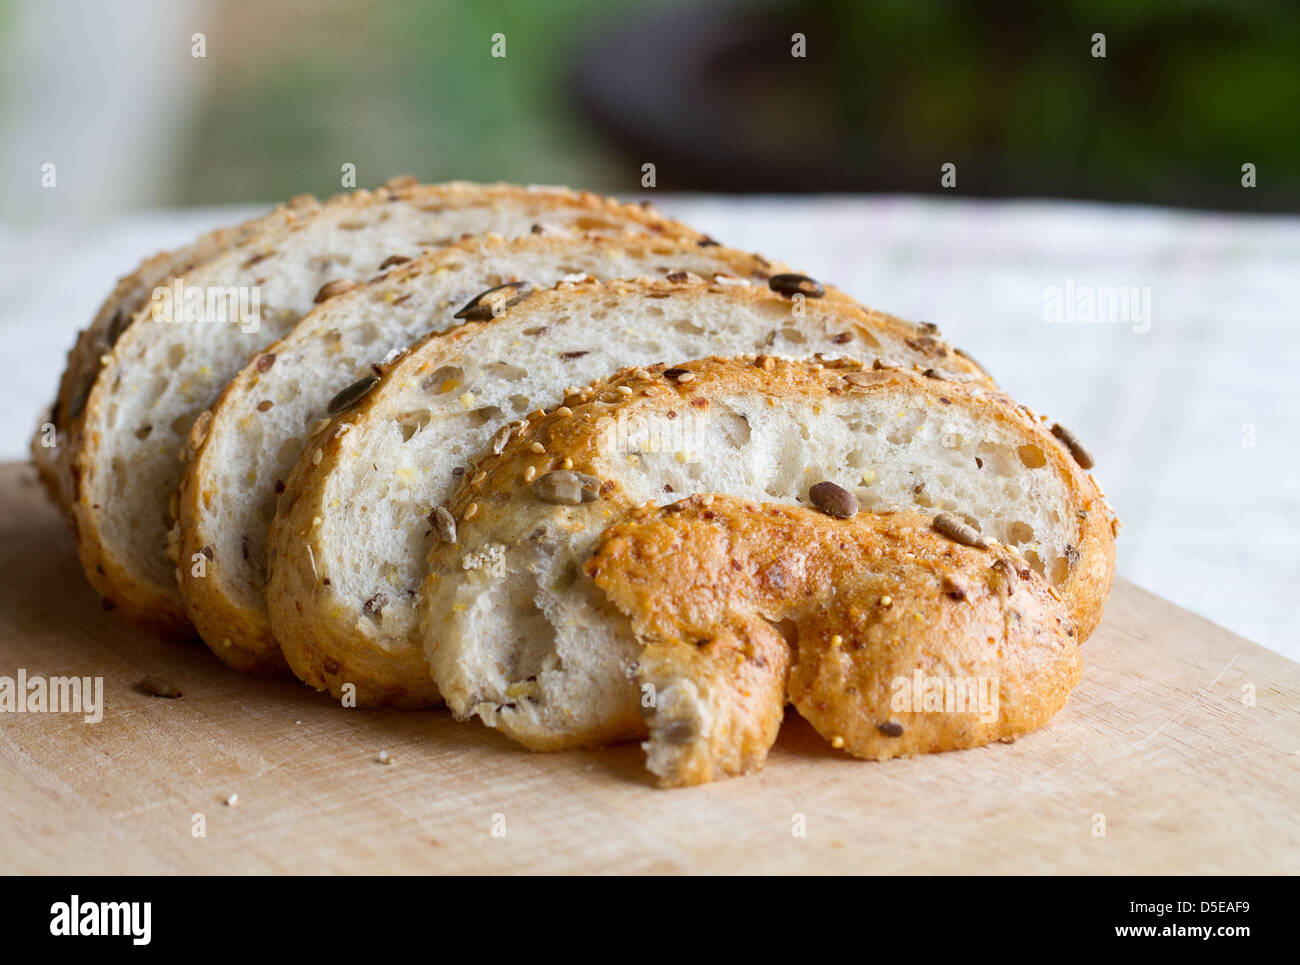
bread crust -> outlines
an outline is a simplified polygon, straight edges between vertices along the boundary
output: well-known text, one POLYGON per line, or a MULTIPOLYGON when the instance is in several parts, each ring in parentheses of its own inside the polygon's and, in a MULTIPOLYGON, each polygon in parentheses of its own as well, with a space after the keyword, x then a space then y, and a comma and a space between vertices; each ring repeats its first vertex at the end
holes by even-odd
MULTIPOLYGON (((317 535, 312 521, 330 513, 328 484, 332 474, 346 471, 351 451, 343 432, 352 440, 381 428, 410 403, 403 385, 416 384, 445 365, 453 365, 490 327, 535 324, 549 315, 559 316, 599 296, 628 294, 664 300, 696 298, 702 291, 725 296, 739 306, 769 308, 789 317, 791 301, 765 288, 745 287, 685 279, 562 283, 550 291, 538 293, 496 321, 474 322, 424 339, 388 366, 378 385, 352 409, 337 417, 315 438, 288 478, 269 537, 270 576, 268 596, 273 631, 294 671, 309 684, 336 693, 343 680, 355 684, 359 703, 390 705, 396 694, 408 704, 434 692, 418 636, 403 644, 387 638, 372 639, 358 629, 358 607, 338 598, 321 582, 328 577, 320 561, 330 559, 331 549, 317 535), (526 311, 532 322, 520 321, 526 311)), ((933 330, 865 308, 831 288, 824 301, 843 333, 845 350, 875 353, 885 332, 895 339, 924 339, 926 365, 943 366, 952 376, 990 384, 982 370, 953 353, 933 330)))
MULTIPOLYGON (((179 637, 193 632, 176 582, 154 580, 146 565, 109 537, 107 523, 114 509, 97 498, 98 473, 107 471, 104 453, 111 428, 111 412, 117 391, 139 391, 139 385, 121 386, 121 368, 136 343, 152 334, 134 322, 145 317, 151 307, 146 303, 104 357, 83 410, 69 424, 65 456, 70 465, 71 513, 82 566, 94 588, 124 616, 141 626, 179 637)), ((266 247, 289 239, 310 219, 342 217, 363 207, 401 201, 422 206, 468 207, 524 199, 541 210, 585 208, 591 214, 575 223, 583 230, 599 231, 627 227, 666 237, 699 237, 697 233, 639 205, 626 205, 586 192, 453 182, 441 185, 418 185, 401 178, 380 189, 337 196, 322 204, 310 203, 282 208, 264 220, 269 225, 234 247, 204 262, 198 269, 207 277, 233 277, 243 264, 266 247)), ((159 555, 167 553, 160 537, 159 555)), ((157 510, 162 517, 168 508, 161 506, 157 510)))
MULTIPOLYGON (((179 490, 178 519, 171 550, 174 561, 184 561, 216 544, 221 492, 223 434, 242 432, 240 419, 254 416, 255 400, 275 391, 265 387, 268 379, 275 378, 303 344, 322 338, 322 332, 343 330, 356 321, 353 306, 366 301, 409 297, 413 286, 466 259, 500 260, 518 252, 549 257, 556 267, 574 259, 575 251, 603 250, 648 255, 666 265, 698 248, 696 240, 672 238, 543 235, 509 240, 494 236, 465 239, 399 265, 371 281, 322 304, 299 323, 291 334, 264 349, 228 384, 212 407, 212 427, 187 455, 186 470, 179 490), (272 358, 271 367, 263 371, 261 359, 272 358)), ((272 630, 264 593, 249 601, 236 579, 227 578, 225 568, 212 562, 201 579, 187 566, 178 566, 178 578, 190 620, 224 662, 250 673, 283 671, 287 654, 291 667, 314 686, 337 690, 344 666, 355 670, 346 653, 322 647, 318 635, 295 622, 281 629, 286 644, 284 651, 272 630), (325 663, 337 657, 339 672, 327 673, 325 663)), ((765 278, 773 267, 766 258, 712 245, 707 249, 717 268, 739 277, 765 278)), ((414 699, 403 689, 372 691, 367 683, 364 700, 409 706, 414 699)), ((271 438, 262 445, 283 446, 288 440, 271 438)), ((374 360, 377 364, 389 346, 379 345, 374 360)), ((559 270, 553 278, 530 280, 539 283, 558 281, 559 270)), ((451 313, 461 305, 447 307, 445 319, 451 323, 451 313)), ((344 376, 339 389, 356 376, 344 376)), ((386 366, 374 364, 373 371, 382 372, 386 366)), ((250 537, 265 543, 266 535, 250 537)), ((329 418, 323 408, 316 417, 329 418)))
MULTIPOLYGON (((479 592, 460 561, 493 546, 514 547, 526 532, 589 532, 619 521, 632 507, 620 483, 620 460, 601 451, 602 428, 625 414, 630 422, 637 413, 706 405, 716 391, 814 406, 836 395, 889 392, 926 406, 958 405, 1003 425, 1042 450, 1051 470, 1058 474, 1080 514, 1077 523, 1078 562, 1060 587, 1047 587, 1047 595, 1061 598, 1081 642, 1100 618, 1113 573, 1114 552, 1110 513, 1095 483, 1032 414, 1003 395, 982 386, 940 381, 900 369, 869 369, 855 361, 796 362, 766 358, 750 359, 712 358, 696 362, 625 371, 566 398, 556 410, 528 418, 499 455, 487 455, 458 490, 448 508, 459 526, 456 545, 438 545, 430 555, 428 579, 423 590, 426 643, 435 677, 449 703, 458 714, 477 713, 529 747, 584 746, 606 738, 604 726, 542 736, 484 704, 472 681, 462 678, 457 656, 443 642, 439 623, 479 592), (529 481, 562 467, 602 480, 599 500, 578 505, 547 505, 539 500, 529 481)), ((1021 555, 1008 546, 1018 574, 1032 569, 1021 555)))
POLYGON ((838 519, 805 507, 763 504, 727 496, 693 496, 666 507, 641 508, 605 531, 584 570, 626 616, 644 649, 637 665, 637 682, 656 681, 655 691, 686 689, 696 700, 648 710, 650 765, 664 786, 684 786, 758 769, 775 738, 787 697, 827 740, 856 757, 876 759, 959 749, 1013 739, 1047 723, 1079 680, 1081 668, 1072 620, 1043 577, 1022 567, 1008 547, 975 549, 936 533, 928 517, 908 511, 838 519), (928 709, 911 701, 915 672, 932 688, 971 698, 998 696, 979 709, 976 699, 928 709))

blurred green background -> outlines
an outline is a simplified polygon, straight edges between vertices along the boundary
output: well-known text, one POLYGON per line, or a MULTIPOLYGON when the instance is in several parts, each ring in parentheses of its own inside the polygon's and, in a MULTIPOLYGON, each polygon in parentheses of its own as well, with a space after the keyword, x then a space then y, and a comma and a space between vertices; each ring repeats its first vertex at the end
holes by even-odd
MULTIPOLYGON (((643 163, 655 163, 657 189, 785 193, 811 191, 938 192, 940 164, 957 164, 956 194, 1091 198, 1233 209, 1300 210, 1300 18, 1293 3, 1241 0, 1065 0, 1051 3, 1026 0, 779 0, 705 4, 658 0, 414 0, 380 3, 345 0, 0 0, 0 158, 12 174, 57 155, 90 208, 263 200, 340 190, 340 165, 356 164, 358 186, 373 185, 393 173, 566 184, 609 191, 640 192, 643 163), (1249 161, 1258 168, 1258 189, 1242 190, 1240 166, 1249 161), (205 35, 206 57, 191 57, 191 36, 205 35), (805 35, 807 57, 790 55, 795 32, 805 35), (1106 58, 1092 57, 1094 33, 1106 35, 1106 58), (496 33, 506 35, 506 57, 490 55, 496 33)), ((0 198, 17 211, 23 206, 12 190, 0 198)))

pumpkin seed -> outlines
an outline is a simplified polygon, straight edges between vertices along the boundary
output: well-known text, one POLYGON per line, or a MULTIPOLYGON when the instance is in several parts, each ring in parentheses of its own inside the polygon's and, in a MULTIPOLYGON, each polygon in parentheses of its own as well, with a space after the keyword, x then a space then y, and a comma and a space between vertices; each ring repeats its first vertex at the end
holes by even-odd
POLYGON ((1091 470, 1095 464, 1092 456, 1073 433, 1059 423, 1054 423, 1051 428, 1052 434, 1065 445, 1078 465, 1085 470, 1091 470))
POLYGON ((327 408, 328 415, 336 415, 353 407, 380 381, 379 377, 372 374, 366 376, 337 393, 330 402, 327 408))
POLYGON ((314 299, 314 303, 318 304, 352 289, 356 285, 353 281, 346 279, 340 279, 325 284, 319 290, 314 299))
POLYGON ((768 281, 769 288, 777 293, 790 297, 800 294, 810 298, 822 298, 825 294, 825 288, 821 283, 805 275, 785 273, 772 276, 768 281))
POLYGON ((533 284, 527 281, 513 281, 488 289, 473 298, 452 317, 468 321, 483 321, 490 320, 527 297, 535 290, 533 284))
POLYGON ((830 481, 824 481, 810 487, 809 496, 814 506, 828 515, 838 518, 852 518, 858 511, 858 502, 852 493, 830 481))

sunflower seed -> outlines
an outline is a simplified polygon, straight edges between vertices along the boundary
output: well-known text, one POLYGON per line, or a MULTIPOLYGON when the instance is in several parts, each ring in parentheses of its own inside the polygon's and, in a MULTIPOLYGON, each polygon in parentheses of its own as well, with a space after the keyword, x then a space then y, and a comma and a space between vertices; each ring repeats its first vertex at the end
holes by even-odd
POLYGON ((529 281, 513 281, 488 289, 472 299, 452 317, 468 321, 483 321, 490 320, 527 297, 534 291, 534 286, 529 281))
POLYGON ((823 481, 811 487, 809 496, 813 504, 825 514, 838 518, 851 518, 858 512, 858 504, 854 495, 831 481, 823 481))
POLYGON ((1085 470, 1091 470, 1095 464, 1092 456, 1075 435, 1059 423, 1054 423, 1051 428, 1052 434, 1065 445, 1078 465, 1085 470))
POLYGON ((821 283, 807 276, 796 274, 784 273, 772 276, 768 281, 769 289, 791 298, 798 293, 811 298, 822 298, 825 294, 825 288, 821 283))
POLYGON ((571 470, 555 470, 540 476, 533 482, 532 489, 537 497, 548 503, 574 505, 597 500, 602 484, 600 478, 571 470))
POLYGON ((456 542, 456 527, 454 517, 444 506, 438 506, 431 515, 431 519, 441 537, 445 542, 453 544, 456 542))
POLYGON ((948 513, 940 513, 933 518, 932 525, 935 530, 953 541, 977 548, 987 548, 988 544, 976 529, 955 515, 948 513))
POLYGON ((368 375, 345 388, 335 395, 327 407, 328 415, 336 415, 349 409, 358 403, 380 380, 378 376, 368 375))

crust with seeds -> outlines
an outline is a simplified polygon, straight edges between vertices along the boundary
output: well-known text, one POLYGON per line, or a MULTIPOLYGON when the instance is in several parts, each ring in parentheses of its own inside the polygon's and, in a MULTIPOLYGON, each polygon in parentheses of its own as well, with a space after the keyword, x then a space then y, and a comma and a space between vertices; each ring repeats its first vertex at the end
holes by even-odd
POLYGON ((636 668, 636 682, 650 685, 654 701, 641 700, 649 727, 648 766, 665 786, 689 785, 758 769, 775 738, 787 697, 827 740, 857 757, 876 759, 967 748, 1018 737, 1047 723, 1080 678, 1080 661, 1071 618, 1037 573, 1018 576, 1015 556, 1004 546, 985 551, 959 545, 935 532, 928 517, 909 512, 838 519, 805 507, 760 504, 725 496, 693 497, 668 507, 639 510, 606 530, 584 569, 630 622, 642 651, 636 668))

